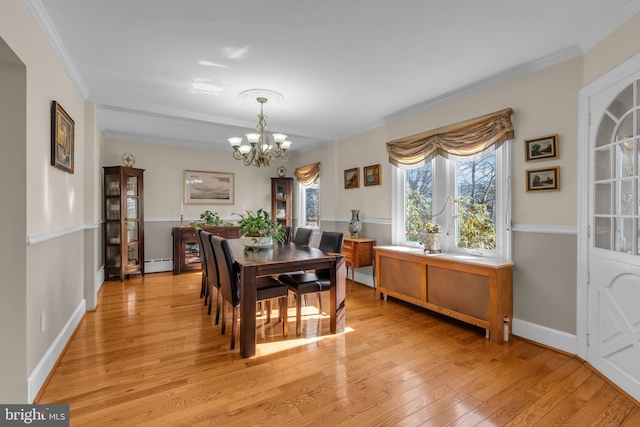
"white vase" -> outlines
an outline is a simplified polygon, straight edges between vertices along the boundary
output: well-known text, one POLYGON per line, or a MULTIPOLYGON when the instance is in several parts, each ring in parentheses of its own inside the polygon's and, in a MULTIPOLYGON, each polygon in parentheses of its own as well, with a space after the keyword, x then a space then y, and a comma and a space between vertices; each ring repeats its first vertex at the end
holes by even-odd
POLYGON ((429 251, 430 252, 440 251, 440 247, 441 233, 423 233, 423 240, 424 248, 425 252, 429 251))
POLYGON ((244 238, 244 246, 254 248, 264 248, 273 246, 273 239, 269 236, 246 236, 245 234, 244 238))

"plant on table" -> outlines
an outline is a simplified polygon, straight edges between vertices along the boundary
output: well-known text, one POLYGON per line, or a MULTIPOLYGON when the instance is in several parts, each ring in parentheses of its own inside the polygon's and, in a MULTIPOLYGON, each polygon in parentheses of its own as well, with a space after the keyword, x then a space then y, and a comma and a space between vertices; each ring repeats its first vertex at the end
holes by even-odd
POLYGON ((191 222, 190 225, 192 227, 215 226, 222 226, 224 227, 229 226, 233 226, 233 223, 221 219, 218 213, 213 212, 209 210, 205 210, 200 216, 201 222, 191 222))
POLYGON ((255 212, 251 211, 247 211, 243 214, 235 214, 241 218, 238 222, 240 234, 244 234, 248 237, 250 237, 253 244, 252 246, 245 246, 245 250, 252 248, 258 251, 260 238, 271 238, 274 243, 279 243, 283 245, 285 242, 285 231, 281 224, 277 223, 266 210, 260 209, 255 212))

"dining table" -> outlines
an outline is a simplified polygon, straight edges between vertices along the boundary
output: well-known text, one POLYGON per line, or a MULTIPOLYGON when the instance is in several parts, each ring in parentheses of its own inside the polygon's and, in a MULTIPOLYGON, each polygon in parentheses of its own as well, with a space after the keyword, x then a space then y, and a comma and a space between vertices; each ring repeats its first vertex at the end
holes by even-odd
POLYGON ((345 326, 345 263, 344 256, 339 253, 326 252, 314 247, 303 245, 299 245, 289 242, 255 250, 251 248, 246 248, 243 239, 228 239, 240 276, 240 335, 239 339, 241 358, 248 358, 256 355, 256 306, 257 302, 256 279, 261 276, 271 276, 305 270, 330 269, 330 333, 335 334, 344 332, 345 326))

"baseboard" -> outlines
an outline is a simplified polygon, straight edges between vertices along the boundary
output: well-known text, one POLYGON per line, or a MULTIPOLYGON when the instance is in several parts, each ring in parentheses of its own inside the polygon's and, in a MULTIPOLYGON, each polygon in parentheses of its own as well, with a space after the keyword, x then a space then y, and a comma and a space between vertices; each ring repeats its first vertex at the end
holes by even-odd
MULTIPOLYGON (((374 287, 373 281, 373 277, 370 275, 364 274, 357 271, 355 273, 355 281, 367 285, 371 287, 374 287)), ((351 278, 351 270, 349 270, 349 277, 347 278, 351 278)))
POLYGON ((98 271, 96 279, 98 285, 97 286, 96 293, 99 292, 104 282, 104 267, 101 267, 98 271))
POLYGON ((554 348, 573 355, 577 355, 577 336, 575 335, 560 331, 536 324, 514 318, 512 324, 512 333, 517 336, 524 338, 528 340, 542 344, 549 347, 554 348))
POLYGON ((35 368, 27 380, 28 403, 32 404, 35 398, 39 392, 73 334, 84 315, 86 310, 86 301, 83 299, 63 328, 35 368))
POLYGON ((173 271, 173 260, 170 258, 166 259, 157 259, 145 260, 144 269, 145 267, 145 273, 153 273, 160 272, 173 271))

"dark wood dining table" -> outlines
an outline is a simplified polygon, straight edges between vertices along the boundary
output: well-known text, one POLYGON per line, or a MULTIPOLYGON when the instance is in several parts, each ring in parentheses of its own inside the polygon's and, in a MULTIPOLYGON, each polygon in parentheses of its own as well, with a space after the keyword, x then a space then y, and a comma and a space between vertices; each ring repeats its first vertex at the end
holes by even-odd
POLYGON ((345 324, 345 268, 344 255, 337 253, 324 252, 317 248, 288 243, 254 251, 253 249, 245 250, 243 239, 230 239, 229 243, 240 272, 241 303, 240 308, 240 353, 242 358, 255 357, 256 349, 256 277, 268 275, 275 275, 303 270, 322 269, 330 269, 331 276, 330 295, 330 332, 335 334, 344 332, 345 324))

